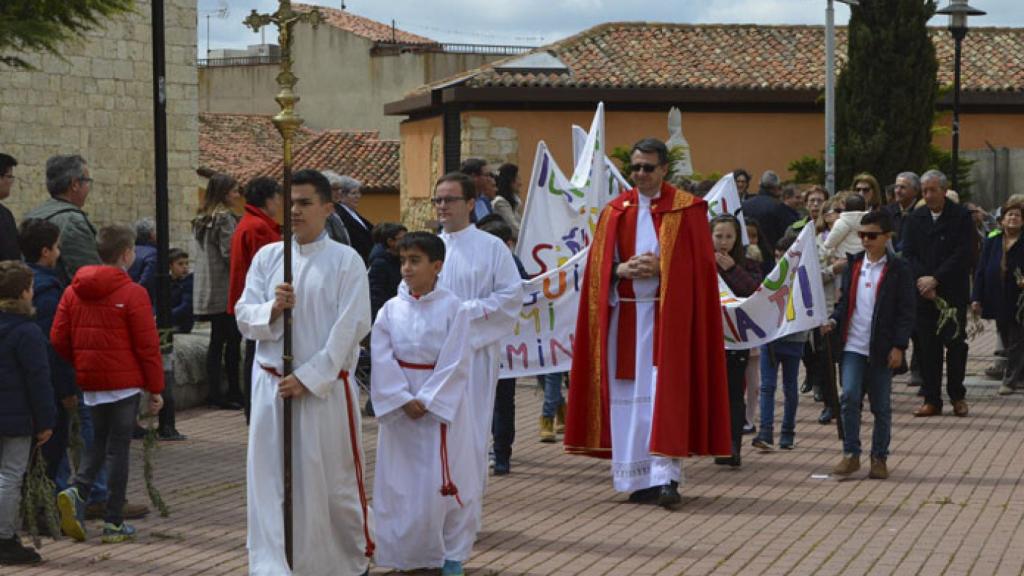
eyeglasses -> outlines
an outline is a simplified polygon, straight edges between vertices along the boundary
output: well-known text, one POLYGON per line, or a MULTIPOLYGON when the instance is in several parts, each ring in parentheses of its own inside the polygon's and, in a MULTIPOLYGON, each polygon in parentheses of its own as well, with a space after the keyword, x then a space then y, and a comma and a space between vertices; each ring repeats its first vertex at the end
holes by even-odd
POLYGON ((637 172, 652 173, 658 166, 652 164, 641 163, 637 164, 633 164, 631 167, 631 172, 637 172))
POLYGON ((865 239, 873 241, 885 234, 882 232, 875 232, 858 232, 858 236, 863 240, 865 239))
POLYGON ((435 197, 431 198, 431 203, 436 206, 439 206, 452 204, 458 201, 464 201, 467 199, 463 197, 453 196, 447 196, 443 197, 435 197))

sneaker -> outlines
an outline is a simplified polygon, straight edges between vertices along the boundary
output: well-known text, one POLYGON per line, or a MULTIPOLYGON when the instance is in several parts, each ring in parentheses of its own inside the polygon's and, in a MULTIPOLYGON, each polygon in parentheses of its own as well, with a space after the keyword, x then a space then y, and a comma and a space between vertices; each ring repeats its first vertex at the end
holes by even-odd
POLYGON ((886 459, 872 456, 870 469, 868 477, 872 479, 886 479, 890 476, 887 467, 886 459))
POLYGON ((757 429, 755 425, 749 423, 745 423, 742 429, 743 435, 748 435, 756 433, 757 429))
POLYGON ((498 476, 508 475, 510 472, 510 458, 495 458, 493 466, 493 475, 498 476))
POLYGON ((826 406, 819 415, 818 420, 819 424, 826 425, 831 424, 833 417, 833 412, 831 406, 826 406))
POLYGON ((1000 386, 997 393, 1000 395, 1010 395, 1014 393, 1014 389, 1005 382, 1003 382, 1000 386))
POLYGON ((36 564, 42 561, 40 556, 34 549, 25 547, 21 542, 19 537, 16 535, 9 539, 0 539, 0 565, 19 565, 36 564))
POLYGON ((753 447, 758 449, 764 452, 770 452, 774 451, 774 445, 771 443, 758 437, 753 440, 751 444, 753 447))
POLYGON ((442 570, 442 576, 466 576, 462 566, 462 562, 450 560, 445 560, 442 570))
POLYGON ((78 541, 83 541, 86 539, 85 516, 85 504, 78 492, 77 488, 71 487, 60 492, 57 497, 57 503, 60 516, 60 522, 62 530, 66 535, 78 541))
POLYGON ((860 469, 859 455, 849 454, 844 454, 842 459, 832 470, 832 474, 838 476, 848 476, 860 469))
POLYGON ((158 439, 161 441, 184 441, 188 439, 188 437, 176 430, 171 431, 166 433, 162 432, 158 432, 158 439))
POLYGON ((780 450, 793 450, 795 447, 795 440, 792 438, 785 438, 780 440, 779 447, 780 450))
POLYGON ((119 526, 105 521, 101 539, 102 543, 118 543, 133 540, 136 533, 136 529, 123 521, 119 526))

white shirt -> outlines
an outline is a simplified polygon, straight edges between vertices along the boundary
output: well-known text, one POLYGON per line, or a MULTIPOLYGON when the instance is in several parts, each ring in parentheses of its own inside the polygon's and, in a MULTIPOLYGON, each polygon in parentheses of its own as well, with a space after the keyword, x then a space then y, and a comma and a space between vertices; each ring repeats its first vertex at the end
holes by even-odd
POLYGON ((140 388, 125 389, 102 391, 83 391, 83 401, 85 405, 90 407, 105 404, 114 403, 138 394, 142 391, 140 388))
POLYGON ((874 309, 878 288, 887 260, 886 254, 876 262, 871 261, 866 253, 857 280, 856 299, 847 334, 847 339, 844 351, 870 356, 870 342, 874 309))

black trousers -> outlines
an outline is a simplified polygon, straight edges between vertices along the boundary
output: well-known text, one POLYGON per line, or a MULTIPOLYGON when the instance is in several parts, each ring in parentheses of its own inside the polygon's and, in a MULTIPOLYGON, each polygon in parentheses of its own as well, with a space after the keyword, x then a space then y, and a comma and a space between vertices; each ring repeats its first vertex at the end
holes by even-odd
POLYGON ((48 478, 55 481, 60 463, 64 457, 69 443, 70 426, 68 413, 61 402, 55 399, 56 407, 56 419, 51 439, 41 447, 40 452, 46 463, 46 473, 48 478))
POLYGON ((243 400, 245 418, 247 425, 250 421, 251 409, 252 383, 254 359, 256 348, 256 342, 253 340, 245 340, 245 354, 243 372, 244 392, 243 390, 244 402, 243 400))
POLYGON ((498 379, 492 426, 492 431, 495 460, 506 462, 510 459, 515 436, 515 388, 516 382, 514 378, 498 379))
POLYGON ((239 376, 241 335, 238 329, 234 316, 224 313, 207 316, 211 324, 211 335, 206 360, 206 368, 208 388, 207 401, 212 404, 220 403, 225 397, 221 389, 222 376, 226 368, 228 381, 227 400, 236 401, 242 401, 239 376))
MULTIPOLYGON (((158 432, 164 435, 169 435, 176 432, 175 405, 175 400, 174 393, 175 383, 173 365, 164 371, 165 385, 163 392, 161 394, 164 403, 158 415, 158 432)), ((165 363, 165 368, 169 365, 165 363)))
POLYGON ((730 425, 732 445, 732 456, 739 458, 741 452, 743 429, 745 422, 745 372, 749 357, 749 350, 726 351, 729 406, 730 410, 730 425))
POLYGON ((943 364, 946 368, 947 393, 951 402, 964 399, 966 395, 964 384, 968 352, 968 346, 966 340, 966 306, 961 306, 957 312, 958 326, 946 324, 941 333, 937 335, 938 311, 930 301, 918 307, 917 312, 916 332, 920 358, 919 363, 923 380, 924 402, 941 408, 943 404, 942 387, 943 364))
POLYGON ((1024 388, 1024 326, 1013 321, 1005 321, 999 320, 997 324, 997 329, 1002 340, 1007 365, 1004 373, 1003 384, 1016 389, 1024 388))

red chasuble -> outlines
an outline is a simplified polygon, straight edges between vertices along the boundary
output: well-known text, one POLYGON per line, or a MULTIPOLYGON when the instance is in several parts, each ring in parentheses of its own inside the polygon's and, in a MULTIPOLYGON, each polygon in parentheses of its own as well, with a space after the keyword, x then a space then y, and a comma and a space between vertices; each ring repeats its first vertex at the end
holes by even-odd
MULTIPOLYGON (((731 447, 726 364, 716 265, 707 217, 707 204, 699 198, 663 183, 659 198, 652 201, 651 209, 660 247, 660 287, 655 319, 654 363, 658 368, 649 453, 667 457, 685 457, 697 455, 730 455, 731 447)), ((591 246, 585 273, 574 341, 566 429, 564 442, 567 452, 611 459, 611 438, 608 378, 632 379, 635 362, 635 304, 621 302, 617 350, 608 350, 608 335, 612 309, 609 302, 613 261, 625 262, 634 253, 639 191, 635 188, 613 199, 602 211, 591 246), (609 375, 608 354, 617 354, 618 375, 609 375)), ((615 288, 620 296, 632 296, 631 281, 620 280, 615 288)))

